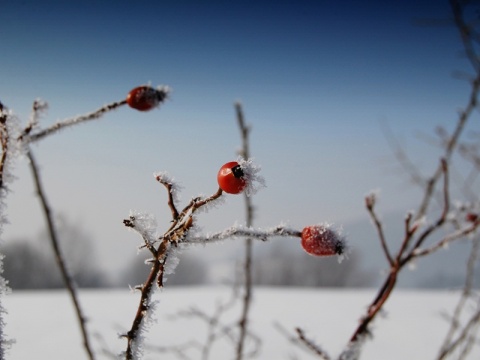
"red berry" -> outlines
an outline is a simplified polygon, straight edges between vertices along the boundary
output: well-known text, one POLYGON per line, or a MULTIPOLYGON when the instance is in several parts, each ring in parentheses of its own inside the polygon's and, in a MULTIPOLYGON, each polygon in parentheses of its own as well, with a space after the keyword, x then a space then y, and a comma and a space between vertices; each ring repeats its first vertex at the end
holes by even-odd
POLYGON ((242 192, 245 188, 247 184, 244 175, 244 173, 238 162, 233 161, 225 164, 221 167, 217 175, 217 180, 220 187, 223 191, 232 194, 238 194, 242 192))
POLYGON ((147 111, 152 109, 157 106, 160 102, 164 101, 167 96, 167 91, 160 89, 156 89, 152 87, 148 86, 140 86, 131 90, 127 96, 126 101, 130 107, 140 111, 147 111))
POLYGON ((316 256, 325 256, 340 255, 344 253, 345 249, 345 244, 343 238, 336 233, 336 232, 325 226, 319 225, 309 226, 304 228, 301 234, 301 243, 303 248, 308 254, 316 256))
POLYGON ((478 218, 478 214, 470 212, 466 214, 465 219, 466 221, 471 222, 473 223, 477 221, 479 217, 478 218))

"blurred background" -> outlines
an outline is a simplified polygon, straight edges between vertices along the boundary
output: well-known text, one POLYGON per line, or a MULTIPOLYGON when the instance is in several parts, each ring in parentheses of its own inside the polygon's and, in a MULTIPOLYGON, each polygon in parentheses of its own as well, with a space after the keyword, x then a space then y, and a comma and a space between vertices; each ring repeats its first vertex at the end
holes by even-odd
MULTIPOLYGON (((364 196, 372 190, 380 190, 378 206, 392 249, 402 242, 405 212, 418 208, 421 192, 392 151, 392 138, 409 155, 419 172, 427 177, 437 165, 440 152, 435 136, 436 127, 452 129, 469 93, 469 83, 460 75, 469 73, 458 32, 451 23, 448 1, 359 2, 287 1, 274 4, 267 2, 119 1, 113 2, 29 0, 3 3, 0 15, 0 101, 14 112, 23 126, 28 121, 33 101, 38 97, 49 102, 49 111, 41 121, 42 128, 62 119, 92 111, 107 103, 122 100, 133 87, 144 84, 171 86, 171 99, 156 110, 144 114, 124 106, 99 120, 66 130, 33 145, 49 201, 55 213, 68 263, 80 286, 91 287, 136 285, 145 279, 147 254, 137 249, 142 239, 121 224, 131 209, 153 213, 157 217, 160 232, 169 226, 170 216, 165 190, 152 179, 154 171, 168 171, 183 187, 180 208, 194 196, 216 192, 216 171, 226 162, 236 158, 241 143, 233 103, 240 100, 252 130, 250 142, 252 156, 261 167, 268 186, 254 197, 256 227, 269 227, 283 223, 298 229, 310 224, 329 222, 342 229, 352 249, 348 259, 339 264, 336 259, 317 259, 304 254, 297 239, 278 239, 255 245, 254 283, 279 286, 373 286, 378 284, 387 265, 364 205, 364 196)), ((5 275, 13 289, 61 287, 61 282, 46 235, 44 221, 25 158, 19 158, 7 203, 9 225, 4 228, 1 253, 5 254, 5 275)), ((243 257, 243 240, 232 240, 219 245, 201 246, 182 253, 175 275, 169 276, 168 284, 187 285, 231 281, 243 257)), ((407 287, 461 287, 469 246, 462 242, 419 262, 412 271, 403 273, 399 285, 407 287)), ((207 233, 245 222, 243 197, 229 196, 223 207, 199 216, 199 226, 207 233)), ((464 201, 462 175, 471 169, 459 161, 452 184, 454 199, 464 201)), ((479 192, 476 179, 469 185, 472 192, 479 192)), ((477 122, 469 135, 479 131, 477 122)))

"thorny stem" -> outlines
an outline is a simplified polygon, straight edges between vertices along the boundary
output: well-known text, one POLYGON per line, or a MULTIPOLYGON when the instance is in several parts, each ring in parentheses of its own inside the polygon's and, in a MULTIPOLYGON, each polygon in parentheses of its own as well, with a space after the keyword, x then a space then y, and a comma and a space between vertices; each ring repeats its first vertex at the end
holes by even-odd
POLYGON ((121 106, 127 104, 126 100, 121 100, 123 101, 114 102, 106 105, 93 112, 83 115, 74 117, 58 122, 47 128, 26 136, 25 138, 22 136, 19 140, 25 139, 25 141, 30 142, 34 142, 42 139, 64 128, 90 120, 96 119, 100 117, 109 111, 116 109, 121 106))
MULTIPOLYGON (((251 304, 252 290, 252 267, 253 245, 251 238, 246 238, 245 243, 244 276, 244 291, 241 316, 239 322, 240 331, 237 346, 236 360, 242 360, 245 342, 248 326, 248 316, 251 304)), ((249 136, 250 128, 245 123, 242 107, 240 103, 236 103, 235 107, 239 129, 241 134, 242 144, 242 149, 239 154, 245 159, 250 158, 249 145, 249 136)), ((246 210, 246 225, 248 229, 253 225, 253 205, 250 197, 245 194, 244 195, 246 210)))
MULTIPOLYGON (((140 301, 130 330, 124 335, 127 339, 127 349, 125 355, 127 360, 134 359, 135 349, 139 345, 137 344, 139 332, 151 305, 150 300, 155 282, 159 287, 163 287, 163 282, 164 268, 167 260, 169 247, 171 244, 176 246, 178 242, 182 241, 193 224, 193 215, 196 210, 203 206, 220 197, 223 193, 220 187, 216 193, 205 199, 197 198, 193 199, 183 210, 179 215, 176 209, 172 211, 173 223, 169 230, 160 238, 160 244, 157 249, 150 250, 154 255, 150 272, 147 279, 143 285, 137 288, 141 291, 140 301)), ((169 200, 170 208, 174 208, 173 201, 171 197, 171 187, 162 182, 160 183, 164 184, 169 192, 169 200)), ((127 226, 135 229, 135 224, 130 219, 126 219, 123 223, 127 226)))
POLYGON ((168 250, 168 241, 164 240, 161 243, 157 251, 157 255, 153 262, 150 272, 147 279, 140 289, 141 291, 141 295, 139 305, 131 328, 126 335, 128 343, 127 342, 126 359, 129 360, 134 359, 134 352, 135 342, 137 339, 138 333, 150 307, 150 298, 154 284, 157 283, 159 287, 163 286, 163 274, 167 250, 168 250))
POLYGON ((27 150, 26 154, 29 160, 30 166, 34 180, 37 194, 38 194, 46 220, 51 244, 55 254, 55 258, 60 270, 65 285, 69 293, 73 303, 83 339, 83 344, 86 352, 90 360, 94 359, 92 348, 89 339, 86 327, 86 319, 81 309, 74 283, 72 278, 67 269, 63 255, 60 248, 57 233, 53 221, 49 204, 48 203, 46 197, 40 178, 34 156, 30 150, 27 150))

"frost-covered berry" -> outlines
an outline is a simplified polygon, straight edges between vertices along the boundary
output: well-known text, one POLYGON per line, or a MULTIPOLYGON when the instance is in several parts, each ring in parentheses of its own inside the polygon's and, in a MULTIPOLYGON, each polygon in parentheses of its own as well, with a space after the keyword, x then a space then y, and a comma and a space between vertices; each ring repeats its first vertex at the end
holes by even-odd
POLYGON ((168 89, 166 88, 160 87, 156 89, 152 87, 148 86, 140 86, 131 90, 128 94, 126 100, 127 103, 130 107, 140 111, 147 111, 152 109, 156 107, 165 100, 168 94, 168 89))
POLYGON ((232 194, 239 194, 244 190, 247 185, 244 172, 238 162, 234 161, 225 164, 221 167, 217 175, 217 180, 220 187, 223 191, 232 194))
POLYGON ((346 247, 344 239, 336 232, 327 226, 321 225, 315 225, 313 226, 308 226, 303 229, 301 235, 301 244, 303 248, 308 254, 316 256, 325 256, 342 255, 345 251, 345 247, 346 247))
POLYGON ((469 222, 475 223, 479 218, 478 214, 472 212, 468 212, 465 217, 465 219, 468 223, 469 222))

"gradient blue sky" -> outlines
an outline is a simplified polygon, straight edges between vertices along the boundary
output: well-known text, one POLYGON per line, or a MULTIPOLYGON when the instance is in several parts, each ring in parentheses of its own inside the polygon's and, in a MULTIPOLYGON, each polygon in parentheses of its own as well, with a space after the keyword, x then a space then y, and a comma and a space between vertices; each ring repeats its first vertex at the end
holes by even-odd
MULTIPOLYGON (((173 98, 158 110, 143 114, 124 107, 98 121, 67 130, 34 146, 52 206, 83 227, 95 238, 100 253, 113 268, 119 268, 133 252, 139 240, 120 224, 131 208, 152 212, 169 224, 164 191, 153 181, 152 172, 165 169, 184 185, 183 201, 200 193, 209 194, 216 190, 215 175, 220 166, 234 157, 240 142, 232 103, 241 100, 247 120, 252 126, 251 152, 261 166, 268 185, 254 200, 258 209, 256 226, 269 226, 284 221, 295 227, 326 221, 347 225, 351 221, 367 218, 363 205, 363 196, 372 189, 382 189, 381 212, 415 209, 419 192, 408 188, 408 177, 401 172, 382 132, 382 124, 388 124, 423 169, 431 169, 436 150, 415 137, 417 133, 431 133, 437 124, 452 128, 458 107, 464 105, 469 85, 451 76, 454 71, 469 69, 461 55, 461 44, 456 30, 450 26, 418 26, 418 19, 449 19, 448 1, 357 2, 307 1, 256 2, 130 1, 103 2, 77 1, 10 1, 3 4, 0 13, 0 100, 27 121, 33 99, 39 97, 50 102, 49 114, 41 121, 44 126, 63 118, 94 110, 105 103, 123 99, 131 88, 145 83, 170 85, 173 98), (113 246, 117 252, 115 260, 108 256, 113 246)), ((36 234, 43 226, 25 160, 19 162, 9 206, 11 225, 5 230, 4 239, 36 234)), ((243 219, 242 198, 229 197, 227 205, 200 218, 205 230, 217 230, 243 219)), ((350 235, 352 246, 356 245, 354 236, 350 235)))

